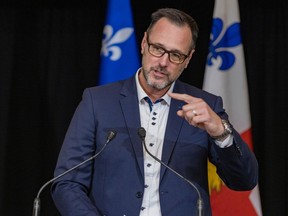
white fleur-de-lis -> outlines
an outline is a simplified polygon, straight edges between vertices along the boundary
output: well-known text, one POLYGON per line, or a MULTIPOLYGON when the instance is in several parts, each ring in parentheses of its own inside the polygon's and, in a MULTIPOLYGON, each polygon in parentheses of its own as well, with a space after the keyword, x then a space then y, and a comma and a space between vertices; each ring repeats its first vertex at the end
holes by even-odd
POLYGON ((133 32, 133 28, 126 27, 119 30, 113 35, 113 27, 110 25, 106 25, 103 31, 104 37, 102 41, 101 55, 103 55, 106 57, 110 56, 109 55, 109 53, 111 53, 110 58, 110 60, 115 61, 116 61, 121 58, 122 53, 121 48, 115 44, 123 43, 125 41, 131 36, 133 32))

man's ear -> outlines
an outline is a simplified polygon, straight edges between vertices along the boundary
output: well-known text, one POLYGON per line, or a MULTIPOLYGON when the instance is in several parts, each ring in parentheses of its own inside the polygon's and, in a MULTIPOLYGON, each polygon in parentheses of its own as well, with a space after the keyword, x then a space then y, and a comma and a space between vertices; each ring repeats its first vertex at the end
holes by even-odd
POLYGON ((185 61, 185 68, 187 68, 190 61, 195 51, 195 49, 191 50, 191 51, 189 55, 185 61))
POLYGON ((147 32, 144 32, 144 35, 141 42, 141 54, 145 53, 144 52, 145 45, 147 44, 147 32))

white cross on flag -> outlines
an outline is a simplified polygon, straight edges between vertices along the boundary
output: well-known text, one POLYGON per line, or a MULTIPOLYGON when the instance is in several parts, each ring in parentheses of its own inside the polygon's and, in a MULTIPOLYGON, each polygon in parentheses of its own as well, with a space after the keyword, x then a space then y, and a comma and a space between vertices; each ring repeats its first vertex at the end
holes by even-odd
MULTIPOLYGON (((249 99, 243 48, 240 30, 240 18, 237 0, 215 0, 215 4, 213 17, 213 21, 206 68, 203 86, 203 89, 214 94, 222 97, 224 102, 224 106, 230 118, 229 118, 234 127, 241 135, 251 149, 253 149, 250 114, 249 107, 249 99)), ((258 186, 251 191, 239 192, 230 190, 221 180, 216 173, 216 168, 209 162, 208 169, 210 196, 213 216, 262 216, 261 206, 258 186)))

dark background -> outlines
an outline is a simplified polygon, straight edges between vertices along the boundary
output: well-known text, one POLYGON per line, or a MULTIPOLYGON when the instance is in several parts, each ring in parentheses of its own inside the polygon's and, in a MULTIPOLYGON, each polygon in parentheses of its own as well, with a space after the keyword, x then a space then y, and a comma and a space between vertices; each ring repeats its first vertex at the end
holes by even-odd
MULTIPOLYGON (((0 3, 0 174, 0 216, 31 215, 33 202, 39 188, 53 176, 53 172, 59 151, 68 125, 85 87, 96 85, 98 79, 99 57, 105 14, 106 0, 95 0, 93 4, 87 1, 51 2, 38 2, 17 1, 0 3)), ((288 8, 286 0, 240 0, 240 9, 242 34, 245 53, 252 119, 254 148, 260 167, 260 177, 259 182, 262 205, 264 215, 288 215, 287 167, 288 101, 288 59, 287 55, 288 45, 288 21, 287 14, 288 8)), ((198 87, 202 86, 213 12, 214 0, 132 0, 138 45, 149 22, 150 13, 160 7, 175 7, 183 10, 192 15, 198 22, 200 29, 200 37, 193 60, 181 79, 198 87)), ((46 188, 41 195, 42 206, 41 215, 58 215, 49 193, 49 188, 46 188)))

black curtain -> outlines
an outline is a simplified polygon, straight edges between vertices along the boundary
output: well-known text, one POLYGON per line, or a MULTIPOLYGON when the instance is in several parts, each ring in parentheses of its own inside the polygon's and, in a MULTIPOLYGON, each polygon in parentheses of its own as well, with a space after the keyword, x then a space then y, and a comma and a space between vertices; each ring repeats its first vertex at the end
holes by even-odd
MULTIPOLYGON (((16 1, 8 4, 2 3, 0 9, 0 171, 0 216, 32 215, 33 201, 40 187, 52 177, 58 154, 67 128, 74 111, 80 100, 84 88, 96 85, 98 78, 99 61, 103 26, 105 19, 106 0, 97 0, 92 4, 85 1, 76 1, 67 3, 33 2, 16 1)), ((287 215, 287 153, 288 113, 288 84, 287 54, 288 46, 288 19, 286 15, 288 8, 286 0, 241 0, 240 5, 241 26, 245 55, 252 117, 254 149, 260 166, 260 177, 259 182, 263 215, 287 215)), ((131 0, 135 22, 136 33, 139 46, 144 32, 148 25, 151 12, 161 7, 173 7, 181 9, 192 15, 198 22, 200 29, 200 36, 194 57, 181 79, 198 87, 202 87, 214 5, 214 0, 149 0, 143 1, 131 0)), ((41 215, 59 215, 51 199, 48 186, 41 194, 41 215)))

